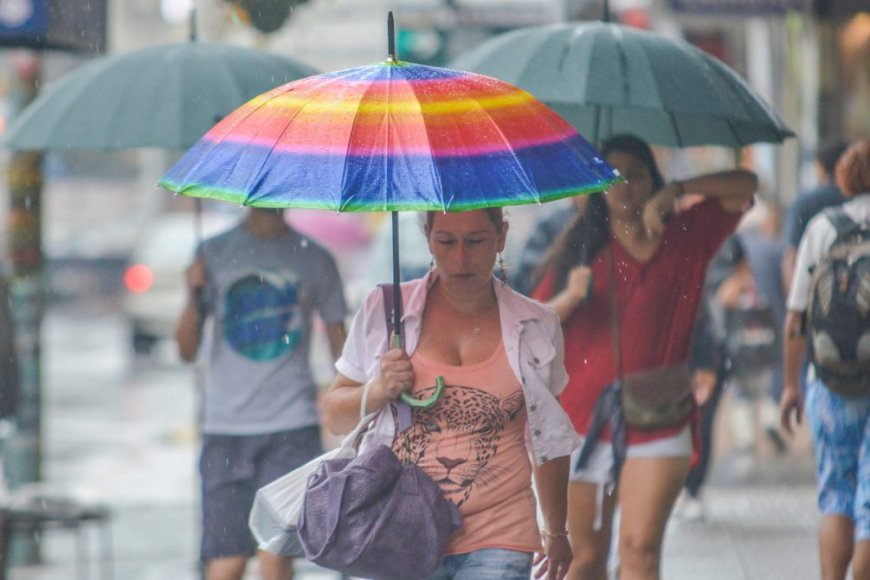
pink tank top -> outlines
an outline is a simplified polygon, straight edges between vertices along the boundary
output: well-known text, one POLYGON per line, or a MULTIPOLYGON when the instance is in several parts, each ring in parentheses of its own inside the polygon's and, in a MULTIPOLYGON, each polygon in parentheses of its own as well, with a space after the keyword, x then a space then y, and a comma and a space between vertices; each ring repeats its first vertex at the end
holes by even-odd
POLYGON ((522 388, 508 363, 502 343, 484 362, 467 366, 451 366, 432 361, 417 353, 411 357, 416 379, 412 393, 420 399, 434 392, 435 376, 443 375, 446 386, 440 401, 428 409, 413 408, 413 424, 406 434, 397 434, 393 447, 399 459, 416 463, 439 484, 446 498, 458 506, 464 520, 463 526, 454 534, 446 550, 447 554, 465 553, 484 548, 501 548, 530 552, 540 550, 540 539, 536 520, 535 498, 531 488, 531 465, 525 442, 527 416, 522 388))

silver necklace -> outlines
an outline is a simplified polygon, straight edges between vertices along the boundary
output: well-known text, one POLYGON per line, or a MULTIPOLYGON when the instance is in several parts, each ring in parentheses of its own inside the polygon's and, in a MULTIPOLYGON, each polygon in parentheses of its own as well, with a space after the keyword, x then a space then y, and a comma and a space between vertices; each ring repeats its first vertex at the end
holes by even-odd
POLYGON ((497 302, 497 298, 494 298, 491 304, 490 304, 484 309, 480 312, 473 316, 473 325, 472 331, 473 335, 478 336, 481 332, 481 321, 482 317, 490 311, 497 302))

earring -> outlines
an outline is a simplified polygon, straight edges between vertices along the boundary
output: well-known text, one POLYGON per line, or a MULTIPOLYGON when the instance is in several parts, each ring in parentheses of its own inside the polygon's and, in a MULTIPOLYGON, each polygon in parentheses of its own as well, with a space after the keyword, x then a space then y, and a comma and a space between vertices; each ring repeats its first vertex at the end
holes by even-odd
POLYGON ((430 259, 429 269, 432 270, 435 268, 434 256, 433 255, 430 259))
POLYGON ((497 256, 498 277, 503 283, 507 283, 507 277, 504 265, 503 255, 500 251, 497 256))

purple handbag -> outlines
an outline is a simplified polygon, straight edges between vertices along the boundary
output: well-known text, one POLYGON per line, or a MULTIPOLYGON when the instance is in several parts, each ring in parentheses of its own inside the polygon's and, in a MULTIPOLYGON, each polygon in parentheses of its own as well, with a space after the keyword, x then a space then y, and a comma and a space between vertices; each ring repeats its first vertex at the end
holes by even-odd
POLYGON ((446 499, 435 482, 416 465, 402 465, 391 449, 382 444, 360 453, 356 458, 325 460, 310 478, 298 524, 298 534, 307 559, 321 566, 339 571, 347 575, 381 579, 425 578, 431 576, 437 569, 450 535, 461 526, 462 520, 457 507, 446 499))

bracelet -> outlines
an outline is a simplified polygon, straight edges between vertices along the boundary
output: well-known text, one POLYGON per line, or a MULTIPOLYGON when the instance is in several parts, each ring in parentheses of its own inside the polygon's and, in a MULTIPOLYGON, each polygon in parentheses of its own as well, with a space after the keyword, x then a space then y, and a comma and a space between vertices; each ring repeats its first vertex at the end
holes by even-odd
POLYGON ((546 538, 547 537, 565 537, 567 538, 569 534, 567 530, 563 530, 558 532, 551 532, 546 530, 542 530, 541 535, 546 538))

